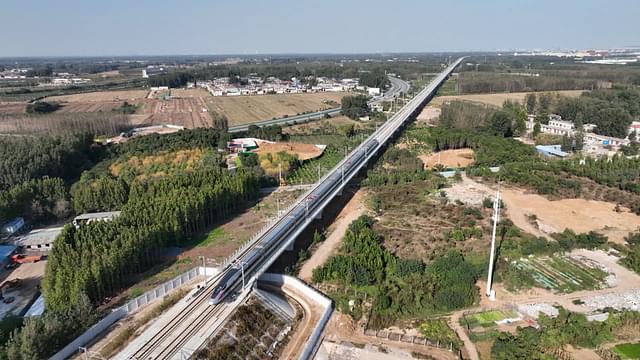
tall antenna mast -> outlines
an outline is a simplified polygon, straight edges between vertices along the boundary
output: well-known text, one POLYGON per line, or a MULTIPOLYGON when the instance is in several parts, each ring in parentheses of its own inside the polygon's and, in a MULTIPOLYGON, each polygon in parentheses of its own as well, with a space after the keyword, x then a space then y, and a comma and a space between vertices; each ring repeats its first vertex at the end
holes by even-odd
POLYGON ((495 244, 497 224, 499 220, 500 204, 500 191, 498 190, 494 201, 493 210, 494 210, 493 217, 493 225, 491 245, 490 259, 489 264, 487 284, 486 293, 490 300, 495 300, 495 292, 492 288, 492 282, 494 263, 495 244))

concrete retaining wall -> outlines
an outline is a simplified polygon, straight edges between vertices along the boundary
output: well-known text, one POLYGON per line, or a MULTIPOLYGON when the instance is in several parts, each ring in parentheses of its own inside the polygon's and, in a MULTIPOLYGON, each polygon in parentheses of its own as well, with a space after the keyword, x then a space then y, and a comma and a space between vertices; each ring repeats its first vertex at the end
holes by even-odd
POLYGON ((324 308, 323 312, 311 335, 308 340, 307 344, 299 358, 301 360, 305 360, 312 359, 321 343, 323 331, 333 311, 333 305, 331 300, 315 290, 297 278, 280 274, 265 273, 260 276, 259 280, 280 285, 286 285, 295 289, 305 296, 324 308))
POLYGON ((202 273, 202 267, 198 267, 188 271, 165 283, 155 288, 132 300, 122 307, 126 307, 127 313, 135 312, 139 308, 154 302, 157 300, 162 298, 176 289, 191 281, 194 278, 202 273))
POLYGON ((163 298, 175 290, 190 282, 196 277, 200 275, 211 276, 217 274, 217 269, 213 268, 196 267, 157 287, 130 301, 124 305, 114 310, 53 356, 49 360, 62 360, 71 356, 77 352, 79 348, 87 344, 113 324, 124 317, 147 305, 151 304, 163 298))

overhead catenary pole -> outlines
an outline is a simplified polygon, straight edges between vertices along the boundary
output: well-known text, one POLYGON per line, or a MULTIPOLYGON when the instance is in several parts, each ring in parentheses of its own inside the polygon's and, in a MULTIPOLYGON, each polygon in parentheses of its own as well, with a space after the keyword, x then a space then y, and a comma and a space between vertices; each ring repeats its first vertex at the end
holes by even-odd
POLYGON ((493 211, 494 209, 493 220, 493 224, 491 245, 489 266, 488 273, 486 293, 490 300, 495 300, 495 293, 492 289, 492 281, 494 264, 495 248, 495 244, 497 224, 499 220, 500 202, 500 192, 498 189, 494 202, 493 211))

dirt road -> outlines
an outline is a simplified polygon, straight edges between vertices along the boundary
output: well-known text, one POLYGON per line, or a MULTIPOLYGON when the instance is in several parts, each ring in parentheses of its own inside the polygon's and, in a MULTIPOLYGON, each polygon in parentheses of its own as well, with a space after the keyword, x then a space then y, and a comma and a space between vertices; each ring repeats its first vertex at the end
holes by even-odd
POLYGON ((321 307, 304 295, 299 293, 295 288, 284 285, 282 290, 286 296, 292 299, 302 307, 304 312, 302 319, 294 334, 292 334, 290 340, 280 356, 283 359, 294 359, 299 357, 304 349, 317 323, 322 315, 323 309, 321 307))
POLYGON ((313 269, 324 264, 327 260, 339 247, 342 239, 347 229, 349 224, 365 213, 366 207, 363 202, 364 196, 363 190, 358 190, 338 215, 336 219, 329 229, 330 233, 329 235, 313 254, 309 260, 305 262, 297 276, 307 282, 311 280, 313 269))
POLYGON ((463 341, 465 349, 468 355, 470 360, 479 360, 478 352, 474 343, 471 341, 463 327, 461 326, 459 321, 465 311, 469 310, 462 310, 452 314, 452 315, 449 319, 449 326, 455 331, 459 338, 463 341))

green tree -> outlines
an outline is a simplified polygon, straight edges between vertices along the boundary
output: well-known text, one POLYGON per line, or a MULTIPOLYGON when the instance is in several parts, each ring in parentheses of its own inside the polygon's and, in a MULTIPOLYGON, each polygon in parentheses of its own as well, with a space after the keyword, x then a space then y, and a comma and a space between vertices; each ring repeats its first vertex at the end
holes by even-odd
POLYGON ((541 132, 541 127, 540 122, 536 120, 534 124, 532 135, 533 138, 535 139, 541 132))
POLYGON ((505 137, 510 137, 513 135, 512 118, 511 114, 504 110, 499 110, 494 113, 489 119, 489 123, 487 129, 490 134, 505 137))
POLYGON ((363 95, 356 95, 354 96, 344 96, 341 101, 341 106, 342 108, 341 113, 346 116, 352 119, 357 119, 361 117, 366 115, 369 111, 368 103, 367 97, 363 95))
POLYGON ((565 133, 562 137, 561 146, 561 150, 567 152, 571 151, 572 149, 572 141, 570 137, 566 134, 565 133))
POLYGON ((525 96, 525 100, 526 110, 528 114, 532 114, 535 112, 536 106, 536 94, 534 93, 529 93, 525 96))

